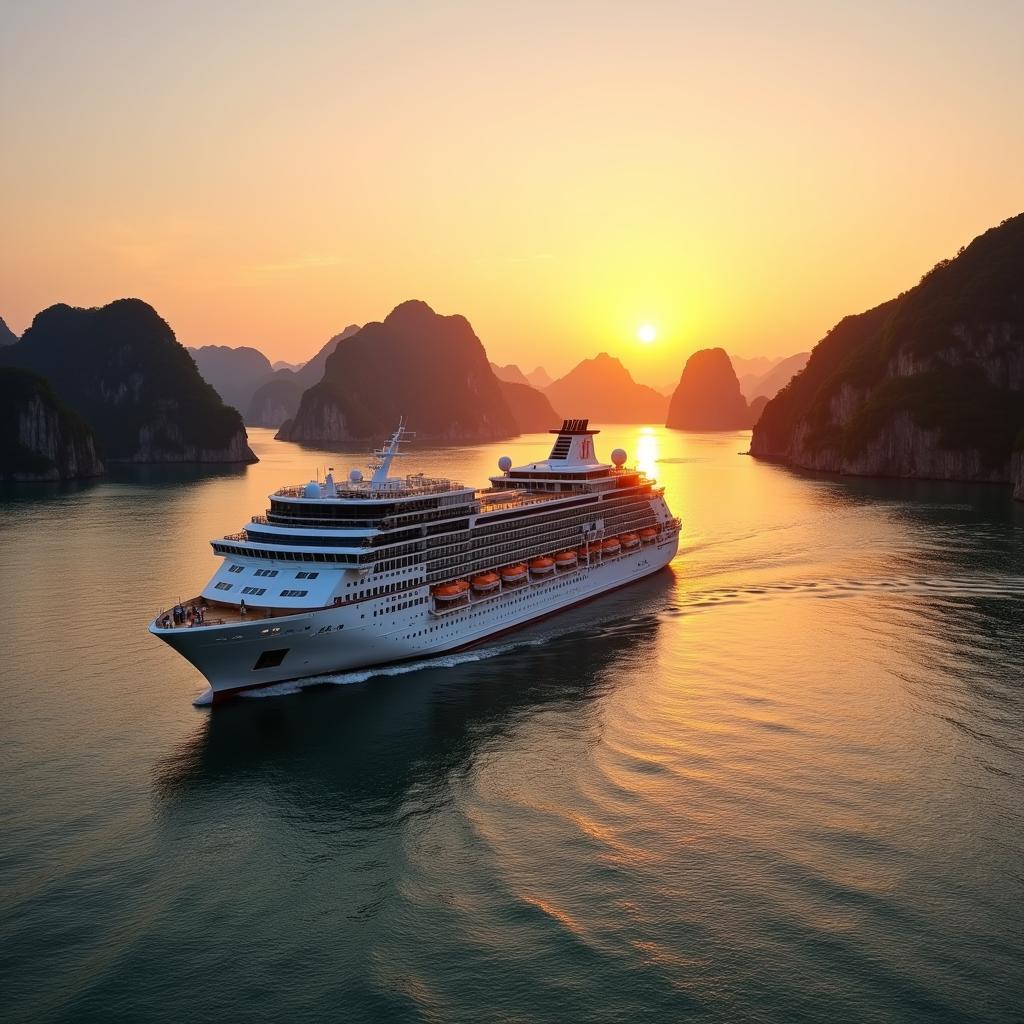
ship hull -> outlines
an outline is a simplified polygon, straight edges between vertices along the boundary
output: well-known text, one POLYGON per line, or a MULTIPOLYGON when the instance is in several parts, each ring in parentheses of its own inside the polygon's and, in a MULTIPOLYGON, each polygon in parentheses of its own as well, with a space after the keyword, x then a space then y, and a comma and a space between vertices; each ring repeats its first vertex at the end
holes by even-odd
POLYGON ((595 564, 576 568, 470 600, 468 604, 436 615, 426 587, 378 599, 238 624, 166 629, 153 622, 149 630, 197 668, 206 677, 215 698, 275 683, 380 666, 439 655, 471 647, 648 576, 667 566, 678 550, 678 532, 653 543, 595 564))

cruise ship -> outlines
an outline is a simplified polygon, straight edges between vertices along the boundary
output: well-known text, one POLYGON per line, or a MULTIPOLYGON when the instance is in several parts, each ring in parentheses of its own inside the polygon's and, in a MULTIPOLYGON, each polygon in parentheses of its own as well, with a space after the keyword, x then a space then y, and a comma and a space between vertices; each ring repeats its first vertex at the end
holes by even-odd
POLYGON ((357 469, 339 482, 332 476, 276 490, 264 515, 255 515, 242 531, 210 542, 221 563, 200 595, 156 616, 149 630, 193 664, 209 680, 211 698, 268 684, 427 657, 467 648, 652 574, 666 566, 677 553, 680 525, 667 506, 663 490, 642 471, 626 467, 626 452, 616 448, 608 465, 598 460, 588 419, 564 420, 546 459, 516 467, 503 456, 489 486, 481 489, 421 474, 391 475, 392 465, 411 436, 402 422, 375 456, 368 479, 357 469))

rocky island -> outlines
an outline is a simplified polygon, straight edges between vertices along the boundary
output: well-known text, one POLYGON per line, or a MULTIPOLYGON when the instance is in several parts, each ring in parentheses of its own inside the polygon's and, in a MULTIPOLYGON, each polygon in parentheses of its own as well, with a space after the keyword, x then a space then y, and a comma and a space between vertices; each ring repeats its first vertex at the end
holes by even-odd
POLYGON ((862 475, 1015 483, 1021 497, 1020 434, 1024 427, 1024 213, 982 234, 950 260, 942 261, 907 292, 879 306, 840 321, 813 350, 806 367, 766 407, 754 430, 750 454, 807 469, 862 475))
POLYGON ((27 370, 0 367, 0 481, 52 481, 96 477, 104 472, 92 431, 79 417, 60 402, 45 379, 27 370))
POLYGON ((425 302, 413 300, 400 304, 381 322, 368 323, 336 348, 327 359, 322 379, 304 392, 296 416, 283 424, 277 436, 285 440, 314 443, 378 440, 390 433, 403 415, 419 440, 458 444, 484 442, 506 438, 518 434, 518 427, 482 345, 467 320, 460 315, 444 316, 435 313, 425 302))
POLYGON ((728 354, 721 348, 711 348, 694 352, 686 362, 678 385, 671 398, 666 423, 669 428, 699 431, 729 431, 749 428, 751 424, 751 413, 741 392, 739 382, 728 354))
POLYGON ((636 382, 618 359, 603 352, 591 359, 583 360, 566 375, 551 384, 544 390, 553 406, 568 416, 588 416, 592 423, 664 423, 668 401, 667 397, 652 388, 636 382))
POLYGON ((192 358, 152 307, 138 299, 121 299, 99 308, 84 309, 59 304, 40 312, 18 343, 0 348, 0 363, 33 371, 46 377, 57 397, 87 423, 95 434, 102 457, 107 461, 148 463, 163 462, 232 463, 257 461, 248 445, 240 414, 224 404, 215 390, 202 379, 192 358))

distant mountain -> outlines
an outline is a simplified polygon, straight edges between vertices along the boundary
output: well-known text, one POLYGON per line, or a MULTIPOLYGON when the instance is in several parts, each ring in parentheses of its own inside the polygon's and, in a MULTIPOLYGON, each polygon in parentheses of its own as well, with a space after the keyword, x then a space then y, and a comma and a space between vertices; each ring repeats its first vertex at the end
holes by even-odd
POLYGON ((562 419, 554 410, 547 396, 542 392, 526 384, 499 379, 502 391, 520 433, 533 433, 546 431, 558 426, 562 419))
POLYGON ((341 332, 330 339, 314 356, 295 371, 296 376, 305 389, 320 381, 323 376, 328 358, 335 350, 340 342, 349 338, 356 334, 360 329, 359 325, 352 324, 348 326, 341 332))
POLYGON ((45 379, 27 369, 0 368, 0 481, 64 480, 99 476, 105 471, 97 453, 94 435, 84 421, 60 402, 45 379))
POLYGON ((3 318, 0 316, 0 347, 14 344, 19 340, 17 335, 9 328, 3 318))
POLYGON ((1012 482, 1021 469, 1014 451, 1024 432, 1024 217, 1023 213, 980 235, 954 258, 940 263, 909 291, 877 307, 841 320, 815 347, 806 366, 766 407, 753 433, 750 454, 804 468, 862 475, 1012 482))
POLYGON ((121 299, 100 308, 85 309, 59 304, 40 312, 17 344, 0 349, 0 363, 26 368, 46 376, 60 400, 81 416, 94 431, 106 461, 163 462, 254 462, 239 413, 224 404, 215 390, 202 379, 192 358, 152 307, 138 299, 121 299))
POLYGON ((492 370, 499 380, 525 385, 529 385, 529 381, 516 364, 509 364, 506 366, 499 366, 492 362, 490 365, 492 370))
POLYGON ((763 377, 776 365, 781 361, 779 358, 762 356, 752 357, 740 357, 730 353, 730 359, 735 372, 741 383, 745 377, 756 379, 763 377))
POLYGON ((601 352, 598 356, 583 361, 567 374, 546 388, 545 392, 553 406, 569 416, 586 417, 597 423, 662 423, 664 419, 668 403, 667 398, 652 388, 635 382, 620 360, 601 352))
POLYGON ((255 390, 273 375, 269 359, 253 347, 232 347, 215 345, 187 349, 192 356, 204 380, 216 390, 224 402, 243 413, 247 410, 255 390))
POLYGON ((671 428, 701 431, 735 430, 748 428, 750 424, 750 413, 728 354, 721 347, 696 351, 687 360, 678 385, 671 399, 666 425, 671 428))
POLYGON ((763 395, 759 395, 749 402, 748 409, 748 417, 749 425, 753 426, 757 421, 770 400, 769 396, 763 395))
POLYGON ((526 375, 526 380, 532 387, 543 390, 549 386, 554 381, 542 366, 538 366, 533 371, 526 375))
POLYGON ((775 364, 763 375, 754 379, 744 378, 740 380, 741 390, 748 400, 761 396, 772 398, 798 373, 804 368, 810 356, 810 352, 802 352, 781 360, 775 364))
POLYGON ((246 425, 277 428, 287 420, 294 417, 299 407, 304 389, 301 382, 293 372, 288 370, 280 370, 255 391, 246 409, 245 418, 246 425))
POLYGON ((299 370, 306 364, 302 362, 292 363, 282 360, 278 360, 272 363, 272 368, 274 372, 284 369, 296 374, 299 370))
POLYGON ((517 433, 517 424, 490 367, 483 347, 465 317, 437 315, 426 303, 414 300, 400 304, 382 322, 367 324, 338 346, 327 360, 323 378, 304 393, 296 417, 283 425, 277 436, 286 440, 315 443, 385 438, 403 415, 421 440, 461 444, 506 438, 517 433))

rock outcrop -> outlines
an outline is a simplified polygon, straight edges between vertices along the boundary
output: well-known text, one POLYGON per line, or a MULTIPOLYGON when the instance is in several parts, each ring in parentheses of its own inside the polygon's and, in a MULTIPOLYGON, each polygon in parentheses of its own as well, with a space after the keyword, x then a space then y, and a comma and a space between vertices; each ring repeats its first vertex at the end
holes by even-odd
POLYGON ((45 379, 29 371, 3 367, 0 371, 0 481, 51 481, 97 477, 105 471, 98 454, 93 433, 83 421, 60 402, 45 379))
POLYGON ((546 395, 542 392, 526 384, 500 380, 501 389, 520 433, 536 433, 550 430, 558 426, 562 419, 555 411, 546 395))
POLYGON ((843 319, 814 349, 805 369, 767 405, 754 430, 750 454, 808 469, 862 475, 1005 482, 1012 481, 1014 441, 1024 426, 1024 215, 1019 215, 980 236, 951 260, 941 262, 908 292, 869 311, 843 319))
POLYGON ((248 408, 256 389, 270 379, 273 373, 270 361, 257 349, 245 346, 235 347, 211 345, 188 349, 203 379, 217 391, 224 403, 244 414, 248 408))
POLYGON ((256 462, 249 446, 240 414, 224 404, 215 390, 202 379, 192 358, 152 307, 138 299, 121 299, 101 308, 83 309, 60 304, 40 312, 18 343, 0 350, 0 362, 44 374, 59 399, 77 413, 94 431, 105 461, 150 462, 256 462))
POLYGON ((497 440, 517 434, 517 425, 489 363, 482 345, 464 316, 440 316, 422 301, 407 301, 396 307, 383 322, 367 324, 337 347, 328 358, 322 380, 305 391, 295 418, 284 423, 276 436, 285 440, 314 443, 380 440, 392 431, 402 416, 420 440, 459 444, 497 440))
POLYGON ((0 317, 0 347, 16 344, 19 339, 17 335, 10 329, 2 317, 0 317))
POLYGON ((663 423, 669 400, 651 387, 637 383, 619 360, 603 352, 592 359, 584 360, 568 373, 545 389, 545 393, 554 407, 569 416, 588 417, 592 423, 663 423))
POLYGON ((770 400, 769 396, 760 395, 749 402, 748 409, 749 424, 752 426, 757 423, 764 409, 770 400))
POLYGON ((670 428, 699 431, 717 431, 747 429, 751 424, 751 416, 746 401, 740 391, 739 383, 728 355, 722 348, 712 348, 694 352, 687 361, 670 402, 666 424, 670 428))

